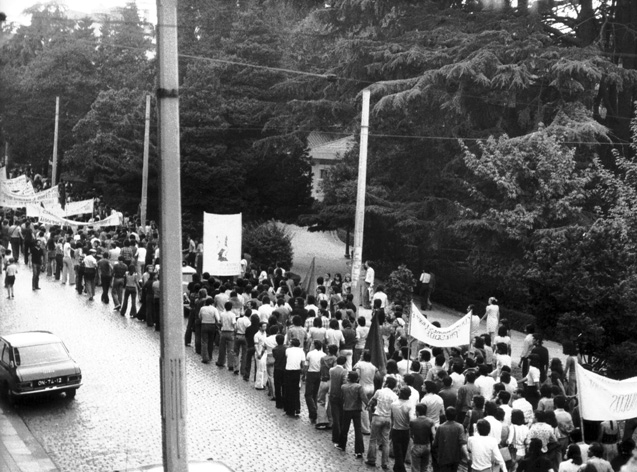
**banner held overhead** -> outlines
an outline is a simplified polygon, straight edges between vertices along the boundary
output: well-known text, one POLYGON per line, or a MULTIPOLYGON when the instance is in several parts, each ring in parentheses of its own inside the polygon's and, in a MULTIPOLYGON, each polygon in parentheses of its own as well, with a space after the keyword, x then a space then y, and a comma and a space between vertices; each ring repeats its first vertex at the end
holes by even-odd
POLYGON ((412 301, 410 323, 410 335, 419 340, 431 346, 440 347, 452 347, 470 344, 470 315, 466 315, 451 326, 444 328, 439 328, 433 325, 418 309, 412 301))
POLYGON ((637 417, 637 377, 635 377, 620 381, 607 378, 587 370, 578 364, 576 364, 578 390, 582 419, 596 421, 612 420, 619 421, 637 417))
POLYGON ((225 215, 204 213, 204 241, 203 270, 213 275, 222 276, 233 276, 241 274, 242 221, 242 214, 225 215))

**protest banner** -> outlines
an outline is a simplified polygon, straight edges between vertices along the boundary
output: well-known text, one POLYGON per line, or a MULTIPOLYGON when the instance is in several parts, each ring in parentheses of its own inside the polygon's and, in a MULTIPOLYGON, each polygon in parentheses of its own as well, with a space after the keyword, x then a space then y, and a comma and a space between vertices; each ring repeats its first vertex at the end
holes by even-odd
POLYGON ((224 276, 240 275, 241 271, 242 223, 242 214, 226 215, 212 214, 204 212, 204 241, 203 270, 213 275, 224 276))
POLYGON ((70 202, 66 203, 64 210, 65 216, 69 216, 85 214, 93 214, 94 208, 94 199, 85 200, 76 202, 70 202))
POLYGON ((593 421, 615 420, 619 421, 637 417, 637 377, 635 377, 620 381, 607 378, 587 370, 578 364, 576 366, 578 390, 582 419, 593 421))
POLYGON ((470 344, 470 335, 471 319, 470 315, 466 315, 449 327, 443 328, 439 328, 433 325, 418 309, 412 301, 412 306, 410 318, 410 330, 409 334, 415 338, 431 346, 440 347, 451 347, 470 344))
POLYGON ((76 227, 83 226, 90 226, 95 228, 113 226, 120 226, 120 221, 119 216, 115 213, 102 220, 91 222, 86 222, 70 220, 58 215, 50 209, 40 206, 38 210, 33 206, 26 208, 33 212, 39 212, 38 218, 40 223, 49 225, 70 226, 76 227))
POLYGON ((34 195, 35 191, 31 182, 24 174, 20 176, 12 179, 5 179, 0 176, 0 186, 2 186, 2 189, 7 191, 13 194, 29 196, 30 195, 34 195))
POLYGON ((8 208, 25 208, 29 204, 37 204, 41 202, 46 205, 52 205, 58 202, 59 196, 58 191, 58 187, 55 186, 51 188, 37 193, 33 195, 23 195, 13 194, 3 187, 0 193, 0 206, 8 208))

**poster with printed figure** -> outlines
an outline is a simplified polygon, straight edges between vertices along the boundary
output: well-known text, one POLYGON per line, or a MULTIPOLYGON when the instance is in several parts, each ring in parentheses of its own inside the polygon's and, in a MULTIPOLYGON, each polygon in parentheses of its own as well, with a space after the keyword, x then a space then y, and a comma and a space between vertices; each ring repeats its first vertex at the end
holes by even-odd
POLYGON ((203 262, 203 271, 216 276, 231 276, 240 275, 241 271, 242 222, 242 214, 226 215, 213 214, 204 212, 204 239, 203 262))

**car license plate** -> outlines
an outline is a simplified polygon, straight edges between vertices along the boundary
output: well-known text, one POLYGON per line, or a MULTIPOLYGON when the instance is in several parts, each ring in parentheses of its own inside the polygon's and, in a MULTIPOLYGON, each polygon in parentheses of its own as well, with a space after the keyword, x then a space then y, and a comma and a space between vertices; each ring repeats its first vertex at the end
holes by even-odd
POLYGON ((63 377, 55 377, 57 378, 53 378, 38 380, 37 382, 37 386, 40 387, 53 385, 62 384, 63 382, 63 377))

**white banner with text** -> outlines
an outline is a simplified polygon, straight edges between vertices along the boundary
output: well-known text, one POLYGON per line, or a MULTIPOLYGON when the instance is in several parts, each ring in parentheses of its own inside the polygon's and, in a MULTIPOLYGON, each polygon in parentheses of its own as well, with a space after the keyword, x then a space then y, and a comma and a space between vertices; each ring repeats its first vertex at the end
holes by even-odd
POLYGON ((418 309, 412 302, 411 310, 410 329, 410 335, 419 340, 431 346, 438 347, 452 347, 470 344, 471 329, 471 319, 470 315, 466 315, 449 327, 439 328, 433 325, 418 309))
POLYGON ((614 420, 619 421, 637 417, 637 377, 635 377, 620 381, 607 378, 587 370, 577 364, 577 381, 581 404, 581 414, 584 419, 594 421, 614 420))

